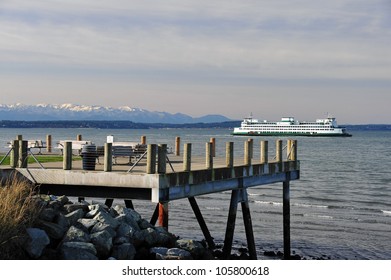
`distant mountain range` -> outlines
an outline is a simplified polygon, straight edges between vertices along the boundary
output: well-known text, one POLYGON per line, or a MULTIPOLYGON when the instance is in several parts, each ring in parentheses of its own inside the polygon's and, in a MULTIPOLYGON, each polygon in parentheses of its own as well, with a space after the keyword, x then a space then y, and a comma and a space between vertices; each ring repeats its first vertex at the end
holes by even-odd
POLYGON ((195 118, 185 114, 179 113, 173 114, 165 112, 150 111, 143 109, 124 106, 118 108, 103 106, 96 106, 69 104, 50 104, 27 105, 18 103, 10 105, 0 104, 0 120, 21 121, 61 121, 66 120, 70 121, 91 120, 97 121, 101 120, 108 121, 129 121, 139 123, 167 123, 174 124, 197 123, 214 123, 232 121, 226 117, 221 115, 208 115, 195 118))

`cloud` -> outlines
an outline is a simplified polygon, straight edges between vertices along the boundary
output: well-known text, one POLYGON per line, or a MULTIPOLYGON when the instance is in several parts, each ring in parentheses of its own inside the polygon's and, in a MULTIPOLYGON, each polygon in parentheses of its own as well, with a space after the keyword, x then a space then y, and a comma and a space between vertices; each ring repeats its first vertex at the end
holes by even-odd
POLYGON ((120 84, 125 87, 117 90, 126 93, 125 86, 138 84, 138 91, 147 92, 152 83, 156 84, 151 92, 157 93, 161 88, 167 88, 166 95, 174 83, 177 96, 182 92, 194 92, 202 86, 202 90, 211 94, 219 92, 218 87, 233 96, 242 88, 251 87, 252 94, 279 87, 279 93, 286 94, 292 90, 305 90, 305 86, 340 87, 360 88, 365 84, 384 88, 390 86, 391 60, 390 50, 391 38, 390 2, 386 0, 344 0, 316 1, 293 0, 289 1, 235 0, 168 0, 164 1, 142 0, 131 1, 123 0, 106 1, 100 0, 5 0, 0 3, 0 72, 2 76, 27 77, 31 80, 36 76, 55 77, 56 86, 61 84, 61 80, 89 80, 88 84, 81 84, 78 93, 91 87, 99 90, 99 82, 106 81, 111 85, 120 84), (92 87, 93 80, 98 84, 92 87))

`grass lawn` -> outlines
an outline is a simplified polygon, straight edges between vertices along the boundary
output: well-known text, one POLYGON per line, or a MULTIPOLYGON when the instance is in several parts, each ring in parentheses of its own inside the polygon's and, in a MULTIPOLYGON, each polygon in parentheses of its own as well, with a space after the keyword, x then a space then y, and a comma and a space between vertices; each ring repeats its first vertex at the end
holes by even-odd
MULTIPOLYGON (((34 155, 40 163, 53 162, 59 162, 63 161, 63 156, 61 155, 34 155)), ((8 155, 6 159, 5 158, 1 165, 9 165, 10 163, 10 158, 8 155)), ((36 162, 32 156, 28 156, 28 163, 36 163, 36 162)), ((79 156, 73 156, 73 159, 71 160, 80 160, 83 159, 79 156)), ((0 161, 3 159, 4 155, 0 155, 0 161)))

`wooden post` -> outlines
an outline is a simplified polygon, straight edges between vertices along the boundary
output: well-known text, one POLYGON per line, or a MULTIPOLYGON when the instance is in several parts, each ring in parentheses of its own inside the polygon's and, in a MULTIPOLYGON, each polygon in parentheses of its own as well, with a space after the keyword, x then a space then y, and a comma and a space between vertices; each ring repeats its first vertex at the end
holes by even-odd
POLYGON ((76 138, 77 141, 82 141, 82 135, 78 134, 76 138))
POLYGON ((157 205, 159 205, 159 209, 158 224, 159 226, 165 228, 167 231, 168 229, 168 218, 169 220, 168 211, 168 202, 162 202, 157 205))
POLYGON ((156 171, 156 144, 148 144, 147 149, 147 169, 146 173, 149 174, 154 174, 156 171))
POLYGON ((212 144, 213 146, 212 142, 207 142, 206 145, 206 169, 213 169, 213 161, 212 148, 212 144))
POLYGON ((46 149, 48 153, 51 153, 52 151, 52 137, 51 135, 47 135, 46 138, 46 149))
POLYGON ((277 141, 276 139, 276 162, 282 162, 282 140, 278 139, 277 141))
POLYGON ((230 168, 232 168, 234 165, 234 142, 226 142, 226 166, 230 168))
POLYGON ((296 161, 297 159, 297 140, 288 140, 287 149, 287 159, 291 161, 296 161))
POLYGON ((14 168, 18 166, 19 154, 19 140, 13 140, 12 143, 12 150, 10 156, 10 167, 14 168))
POLYGON ((21 135, 17 135, 16 140, 20 140, 18 141, 23 140, 23 136, 21 135))
POLYGON ((185 143, 184 147, 183 164, 183 171, 191 171, 191 156, 192 144, 190 143, 185 143))
POLYGON ((290 183, 289 178, 284 182, 283 183, 283 223, 284 255, 284 259, 288 260, 291 256, 290 227, 290 183))
POLYGON ((142 145, 146 145, 146 136, 141 136, 141 143, 142 145))
POLYGON ((180 156, 180 137, 176 137, 175 142, 175 154, 176 156, 180 156))
POLYGON ((68 141, 64 143, 63 161, 63 169, 66 170, 71 170, 72 168, 72 142, 68 141))
POLYGON ((19 154, 18 167, 21 168, 27 168, 28 162, 27 163, 28 145, 28 141, 23 140, 19 140, 19 154))
POLYGON ((167 144, 159 144, 158 147, 158 173, 161 174, 165 174, 166 172, 166 166, 167 148, 167 144))
POLYGON ((268 141, 261 141, 260 144, 261 149, 260 154, 260 160, 261 164, 265 164, 268 163, 268 141))
POLYGON ((250 166, 251 164, 251 142, 249 141, 245 141, 245 145, 244 150, 245 151, 244 164, 250 166))
POLYGON ((111 172, 112 170, 112 143, 105 143, 104 150, 104 171, 107 172, 111 172))
POLYGON ((250 143, 249 147, 250 151, 249 150, 250 154, 250 158, 253 158, 253 139, 251 138, 249 138, 248 141, 250 143))
POLYGON ((210 138, 210 143, 212 143, 211 149, 211 153, 212 157, 215 157, 216 155, 216 139, 214 138, 210 138))

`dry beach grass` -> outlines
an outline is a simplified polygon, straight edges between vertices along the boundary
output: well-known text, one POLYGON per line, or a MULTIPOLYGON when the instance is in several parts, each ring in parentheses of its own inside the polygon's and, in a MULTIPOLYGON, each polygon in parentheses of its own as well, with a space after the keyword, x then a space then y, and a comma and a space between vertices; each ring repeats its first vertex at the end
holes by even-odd
POLYGON ((26 228, 30 226, 35 220, 39 212, 39 209, 33 199, 34 192, 31 186, 28 182, 22 180, 15 177, 2 183, 0 189, 0 259, 19 259, 24 257, 20 255, 23 250, 20 250, 21 243, 26 233, 26 228))

